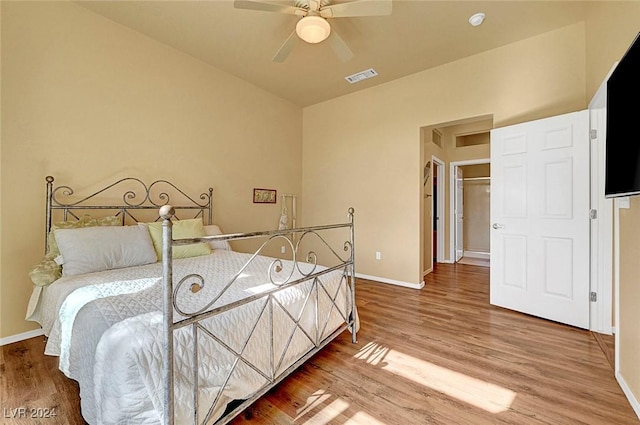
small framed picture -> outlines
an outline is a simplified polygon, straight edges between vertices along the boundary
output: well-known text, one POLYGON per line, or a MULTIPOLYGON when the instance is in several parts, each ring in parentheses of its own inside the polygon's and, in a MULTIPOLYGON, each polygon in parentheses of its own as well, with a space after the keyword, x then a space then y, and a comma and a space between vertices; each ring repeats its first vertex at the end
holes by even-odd
POLYGON ((277 191, 274 189, 266 189, 254 188, 253 193, 253 203, 268 203, 272 204, 276 203, 277 197, 277 191))

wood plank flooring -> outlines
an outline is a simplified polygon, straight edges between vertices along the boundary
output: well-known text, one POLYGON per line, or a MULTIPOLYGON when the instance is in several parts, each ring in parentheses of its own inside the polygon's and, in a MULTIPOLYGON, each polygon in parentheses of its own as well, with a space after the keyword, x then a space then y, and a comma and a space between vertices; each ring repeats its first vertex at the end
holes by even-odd
MULTIPOLYGON (((363 280, 357 282, 358 304, 361 326, 357 344, 352 344, 348 334, 344 334, 233 421, 232 425, 323 424, 450 425, 465 424, 636 425, 640 423, 614 378, 612 368, 594 335, 589 332, 491 306, 488 302, 489 268, 479 266, 438 264, 436 271, 427 276, 425 289, 415 290, 363 280)), ((0 410, 0 424, 81 424, 77 385, 57 371, 57 358, 43 355, 44 345, 41 337, 1 347, 1 408, 6 409, 26 406, 36 408, 56 408, 58 416, 49 420, 10 419, 0 410)))

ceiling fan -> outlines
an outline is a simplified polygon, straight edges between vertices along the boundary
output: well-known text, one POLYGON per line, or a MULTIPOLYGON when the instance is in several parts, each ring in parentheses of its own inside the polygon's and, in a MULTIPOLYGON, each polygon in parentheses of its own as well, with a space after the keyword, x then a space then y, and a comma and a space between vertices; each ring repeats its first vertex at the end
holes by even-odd
POLYGON ((299 39, 314 44, 326 40, 339 59, 344 62, 352 58, 354 54, 339 34, 330 25, 327 19, 334 18, 390 15, 392 7, 391 0, 357 0, 349 2, 331 4, 331 0, 294 0, 292 5, 271 3, 254 0, 234 0, 234 8, 282 13, 296 15, 301 17, 294 30, 281 46, 273 58, 273 62, 283 62, 296 45, 299 39))

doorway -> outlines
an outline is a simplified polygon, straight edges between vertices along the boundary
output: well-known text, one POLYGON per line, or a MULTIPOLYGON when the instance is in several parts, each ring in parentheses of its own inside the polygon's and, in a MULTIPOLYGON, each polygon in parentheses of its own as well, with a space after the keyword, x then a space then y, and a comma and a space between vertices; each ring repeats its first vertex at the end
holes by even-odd
POLYGON ((450 189, 450 179, 448 165, 453 162, 478 158, 490 158, 490 141, 489 132, 493 125, 493 120, 491 116, 480 116, 421 128, 421 151, 422 167, 428 166, 429 174, 421 173, 423 184, 421 206, 421 229, 422 265, 423 275, 430 273, 438 263, 453 263, 455 258, 449 255, 451 248, 450 238, 453 232, 452 223, 449 218, 451 196, 450 189))
POLYGON ((423 228, 424 226, 423 245, 423 276, 425 276, 434 270, 438 262, 443 262, 444 250, 445 234, 444 230, 445 184, 444 180, 445 174, 444 161, 435 156, 431 156, 424 166, 423 181, 424 191, 423 228))
POLYGON ((478 171, 464 173, 463 169, 469 171, 473 170, 478 166, 490 166, 490 158, 450 162, 450 194, 449 223, 455 223, 450 234, 450 258, 455 262, 479 265, 488 265, 489 255, 488 243, 484 243, 481 232, 470 232, 465 236, 465 227, 469 228, 469 224, 473 224, 473 218, 469 213, 464 214, 465 208, 474 208, 463 201, 465 195, 474 195, 473 199, 469 196, 469 201, 477 200, 477 206, 484 210, 478 212, 478 217, 488 216, 489 208, 481 201, 485 198, 477 197, 475 191, 481 192, 483 188, 482 182, 487 182, 490 175, 486 172, 481 172, 483 167, 477 167, 478 171), (465 180, 469 183, 465 189, 465 180), (471 220, 467 220, 465 216, 471 220))

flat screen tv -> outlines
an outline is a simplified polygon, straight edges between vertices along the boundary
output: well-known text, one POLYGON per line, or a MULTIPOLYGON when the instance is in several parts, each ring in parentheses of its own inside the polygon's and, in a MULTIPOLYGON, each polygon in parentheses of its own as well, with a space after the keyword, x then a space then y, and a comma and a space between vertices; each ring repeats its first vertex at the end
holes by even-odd
POLYGON ((607 84, 605 175, 605 197, 609 198, 636 195, 640 195, 640 32, 610 75, 607 84))

